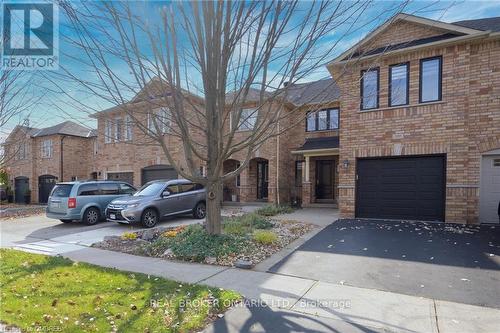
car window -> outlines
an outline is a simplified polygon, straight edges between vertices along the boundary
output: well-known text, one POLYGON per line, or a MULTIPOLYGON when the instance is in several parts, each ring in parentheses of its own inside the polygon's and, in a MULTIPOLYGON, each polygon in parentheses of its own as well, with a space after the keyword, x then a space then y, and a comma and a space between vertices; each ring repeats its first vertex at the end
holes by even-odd
POLYGON ((135 191, 134 196, 150 196, 159 194, 160 191, 164 188, 165 184, 166 183, 152 183, 150 184, 145 185, 139 189, 140 190, 136 192, 135 191))
POLYGON ((86 196, 97 195, 99 194, 99 190, 97 184, 83 184, 85 185, 81 185, 78 189, 78 196, 86 196))
POLYGON ((170 185, 168 186, 167 186, 166 190, 170 192, 170 194, 177 194, 179 193, 179 189, 178 185, 170 185))
POLYGON ((193 191, 195 188, 195 184, 191 183, 187 184, 183 184, 179 185, 180 189, 180 192, 183 193, 193 191))
POLYGON ((119 191, 118 184, 114 183, 100 183, 99 186, 101 190, 101 194, 104 195, 115 195, 119 194, 119 191))
POLYGON ((54 186, 54 187, 51 194, 52 197, 69 197, 70 195, 71 190, 73 186, 72 184, 58 184, 54 186))
POLYGON ((136 189, 129 185, 124 183, 120 183, 122 184, 119 184, 120 194, 132 194, 136 192, 136 189))

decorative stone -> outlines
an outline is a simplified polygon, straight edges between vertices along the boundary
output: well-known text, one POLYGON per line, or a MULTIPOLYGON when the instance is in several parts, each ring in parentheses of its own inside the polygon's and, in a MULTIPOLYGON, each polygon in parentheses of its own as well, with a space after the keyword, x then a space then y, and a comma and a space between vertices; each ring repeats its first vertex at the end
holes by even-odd
POLYGON ((150 241, 154 239, 155 235, 155 230, 153 229, 148 229, 143 232, 141 237, 143 240, 150 241))
POLYGON ((205 258, 205 262, 208 264, 215 264, 217 260, 217 258, 216 257, 212 257, 210 256, 205 258))
POLYGON ((165 257, 172 256, 173 254, 173 252, 171 248, 169 248, 166 250, 165 251, 162 256, 165 257))
POLYGON ((235 267, 243 269, 251 269, 253 267, 253 263, 252 262, 248 260, 239 259, 234 263, 235 267))

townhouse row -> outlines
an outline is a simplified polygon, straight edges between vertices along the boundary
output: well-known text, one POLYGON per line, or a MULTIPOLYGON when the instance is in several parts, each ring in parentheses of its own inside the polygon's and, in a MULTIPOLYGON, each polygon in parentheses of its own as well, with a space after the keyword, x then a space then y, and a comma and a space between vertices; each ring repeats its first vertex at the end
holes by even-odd
MULTIPOLYGON (((226 182, 223 189, 225 201, 295 203, 305 206, 318 205, 339 206, 342 217, 422 220, 467 223, 498 223, 500 208, 500 18, 493 18, 447 23, 400 13, 379 27, 327 65, 332 78, 304 84, 290 85, 284 105, 285 112, 293 112, 289 130, 266 141, 253 155, 248 165, 236 179, 226 182)), ((53 176, 58 181, 74 178, 117 179, 139 186, 153 179, 178 177, 158 145, 150 144, 122 107, 116 107, 93 115, 97 120, 97 131, 87 135, 55 134, 40 135, 35 129, 16 129, 31 137, 33 151, 39 150, 41 155, 22 166, 14 159, 8 166, 10 180, 16 192, 22 182, 30 184, 32 200, 43 202, 46 192, 40 190, 41 177, 53 176), (66 165, 71 158, 55 158, 50 162, 42 157, 44 142, 53 135, 53 156, 59 156, 61 137, 66 137, 64 155, 70 156, 69 138, 79 143, 74 169, 66 165)), ((182 163, 184 156, 180 139, 170 133, 167 126, 160 128, 173 157, 182 163)), ((137 118, 150 127, 140 93, 127 105, 137 109, 137 118)), ((244 153, 237 153, 224 163, 224 172, 232 171, 245 161, 244 153)), ((238 134, 243 136, 255 126, 257 117, 250 117, 238 125, 238 134)), ((250 98, 244 108, 250 110, 257 103, 250 98)), ((198 166, 202 174, 205 166, 198 160, 198 166)), ((169 111, 159 107, 156 114, 169 111)))

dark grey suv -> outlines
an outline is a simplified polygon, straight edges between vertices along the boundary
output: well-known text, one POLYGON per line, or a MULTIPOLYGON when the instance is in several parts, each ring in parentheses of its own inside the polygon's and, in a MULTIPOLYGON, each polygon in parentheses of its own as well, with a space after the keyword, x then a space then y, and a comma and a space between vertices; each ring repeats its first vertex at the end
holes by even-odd
POLYGON ((183 179, 177 179, 173 180, 158 180, 147 183, 132 196, 115 199, 108 204, 106 211, 106 217, 108 221, 128 224, 136 222, 141 222, 143 226, 150 228, 156 225, 163 217, 188 213, 192 213, 194 217, 200 219, 205 218, 206 212, 206 201, 205 190, 202 185, 183 179))

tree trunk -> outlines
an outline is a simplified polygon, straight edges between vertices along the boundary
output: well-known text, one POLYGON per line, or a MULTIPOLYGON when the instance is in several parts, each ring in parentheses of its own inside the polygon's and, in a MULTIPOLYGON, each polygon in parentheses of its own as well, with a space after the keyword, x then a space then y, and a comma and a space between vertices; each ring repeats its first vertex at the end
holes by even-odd
POLYGON ((206 190, 207 188, 206 200, 207 204, 206 207, 207 211, 206 218, 206 229, 209 234, 221 234, 222 226, 221 208, 222 196, 222 184, 221 180, 216 182, 207 184, 206 190))

